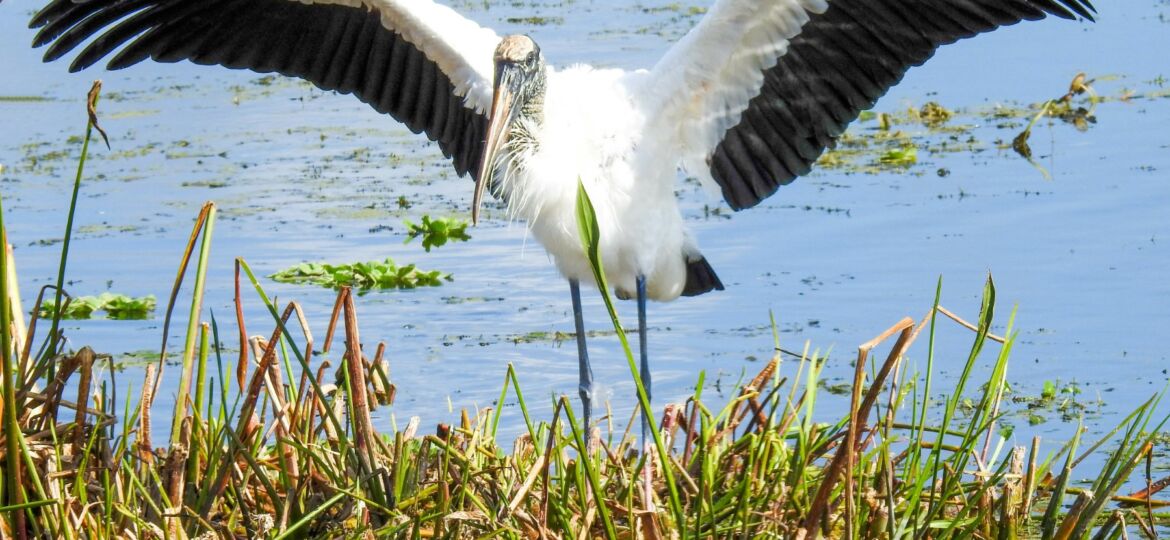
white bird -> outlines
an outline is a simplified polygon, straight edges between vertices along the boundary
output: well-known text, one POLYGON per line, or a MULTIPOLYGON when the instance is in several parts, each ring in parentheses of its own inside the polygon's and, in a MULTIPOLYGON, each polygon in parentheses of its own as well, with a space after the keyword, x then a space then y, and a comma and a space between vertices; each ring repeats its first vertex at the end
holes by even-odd
POLYGON ((460 175, 470 173, 476 181, 471 214, 475 222, 485 188, 505 202, 510 217, 524 221, 570 283, 580 363, 580 394, 589 426, 592 386, 578 284, 595 281, 579 242, 575 212, 578 178, 582 181, 595 206, 606 276, 620 297, 638 299, 641 375, 649 392, 645 300, 665 301, 724 288, 684 225, 674 193, 680 169, 718 191, 733 209, 749 208, 804 173, 858 115, 898 82, 909 67, 924 63, 939 46, 1002 26, 1049 16, 1092 19, 1090 0, 717 0, 704 17, 649 70, 596 69, 582 64, 553 68, 535 42, 523 34, 502 37, 432 0, 53 0, 32 19, 36 46, 50 44, 45 61, 55 60, 89 40, 70 67, 78 71, 117 51, 107 67, 119 70, 149 58, 161 62, 189 61, 301 77, 326 90, 349 93, 437 142, 460 175))

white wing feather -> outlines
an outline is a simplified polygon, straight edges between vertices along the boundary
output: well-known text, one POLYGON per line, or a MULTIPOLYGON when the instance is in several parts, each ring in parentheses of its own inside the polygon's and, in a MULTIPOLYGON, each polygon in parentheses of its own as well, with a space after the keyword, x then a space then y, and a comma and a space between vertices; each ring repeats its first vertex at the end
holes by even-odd
POLYGON ((759 94, 766 69, 771 68, 787 51, 789 40, 797 35, 813 14, 824 12, 829 7, 826 0, 718 0, 700 22, 671 48, 648 75, 647 86, 657 101, 647 108, 663 121, 660 133, 669 133, 678 144, 679 165, 710 187, 715 187, 706 161, 729 129, 737 124, 752 98, 759 94))

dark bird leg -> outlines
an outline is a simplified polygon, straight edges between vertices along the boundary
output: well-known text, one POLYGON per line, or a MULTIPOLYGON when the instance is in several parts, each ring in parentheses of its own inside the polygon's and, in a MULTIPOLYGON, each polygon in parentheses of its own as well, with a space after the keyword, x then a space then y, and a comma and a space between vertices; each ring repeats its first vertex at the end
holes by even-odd
MULTIPOLYGON (((647 403, 652 400, 651 388, 652 384, 650 368, 648 358, 646 320, 647 297, 645 276, 639 275, 636 279, 639 341, 640 349, 640 377, 647 396, 647 403)), ((650 410, 643 410, 642 433, 643 441, 647 441, 649 425, 648 416, 654 412, 650 410)))
POLYGON ((583 406, 584 428, 588 434, 591 427, 591 401, 593 393, 593 375, 588 356, 579 284, 576 279, 569 280, 572 300, 579 359, 579 393, 583 406))

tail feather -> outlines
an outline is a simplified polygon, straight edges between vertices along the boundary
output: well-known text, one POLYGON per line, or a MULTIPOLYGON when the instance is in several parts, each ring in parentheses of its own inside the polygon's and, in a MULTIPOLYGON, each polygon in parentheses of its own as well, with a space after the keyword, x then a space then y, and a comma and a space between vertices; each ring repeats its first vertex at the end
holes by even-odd
POLYGON ((687 261, 687 280, 682 293, 683 296, 697 296, 715 290, 723 291, 724 287, 721 281, 705 258, 701 256, 697 260, 687 261))

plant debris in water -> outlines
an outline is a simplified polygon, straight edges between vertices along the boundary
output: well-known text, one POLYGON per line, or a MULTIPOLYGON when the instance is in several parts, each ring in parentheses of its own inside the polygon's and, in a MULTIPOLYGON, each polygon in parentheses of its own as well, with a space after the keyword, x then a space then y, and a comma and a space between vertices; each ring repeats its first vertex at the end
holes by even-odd
MULTIPOLYGON (((141 297, 134 297, 106 292, 96 296, 85 296, 77 297, 64 301, 64 309, 60 314, 60 319, 79 320, 92 319, 97 311, 105 312, 107 318, 118 320, 141 320, 149 318, 155 309, 156 305, 156 298, 153 294, 141 297)), ((39 317, 50 319, 58 315, 57 305, 54 300, 46 300, 40 307, 39 317)))
POLYGON ((1051 116, 1071 124, 1079 131, 1086 131, 1091 123, 1095 123, 1096 119, 1092 112, 1100 99, 1096 93, 1090 85, 1092 81, 1087 80, 1084 73, 1079 73, 1070 84, 1068 92, 1058 98, 1045 102, 1037 113, 1031 119, 1023 131, 1013 138, 1011 146, 1014 151, 1034 166, 1047 178, 1051 178, 1050 173, 1033 159, 1032 151, 1028 143, 1032 129, 1037 121, 1044 116, 1051 116), (1087 93, 1089 97, 1089 108, 1073 107, 1073 98, 1087 93))
MULTIPOLYGON (((1045 117, 1054 118, 1071 125, 1079 131, 1084 131, 1097 121, 1093 113, 1096 104, 1105 100, 1097 94, 1084 74, 1078 74, 1065 94, 1058 98, 1034 105, 1014 107, 996 106, 984 109, 949 109, 933 100, 918 108, 910 107, 901 111, 883 112, 864 111, 859 115, 858 122, 839 138, 837 147, 824 153, 817 161, 817 168, 852 173, 875 174, 892 171, 926 174, 912 167, 921 163, 920 155, 961 152, 974 153, 992 147, 1002 149, 1011 148, 1037 168, 1046 179, 1050 174, 1035 162, 1027 142, 1035 123, 1045 117), (989 124, 1001 129, 1018 129, 1021 124, 1027 126, 1007 144, 996 141, 991 146, 975 138, 976 129, 982 124, 989 124), (1087 95, 1088 107, 1079 105, 1077 98, 1087 95)), ((1132 99, 1129 93, 1112 99, 1132 99)))
POLYGON ((456 242, 470 241, 470 237, 466 232, 468 223, 462 220, 444 217, 433 219, 428 215, 423 215, 420 223, 415 223, 409 220, 405 220, 408 236, 404 243, 408 243, 421 235, 423 248, 429 253, 432 247, 441 247, 449 241, 456 242))
POLYGON ((331 288, 352 287, 360 290, 411 289, 426 286, 439 286, 444 282, 453 279, 450 275, 437 270, 427 271, 421 270, 412 264, 399 266, 390 257, 382 261, 376 261, 342 264, 314 263, 302 263, 268 276, 277 282, 299 284, 311 284, 331 288))

